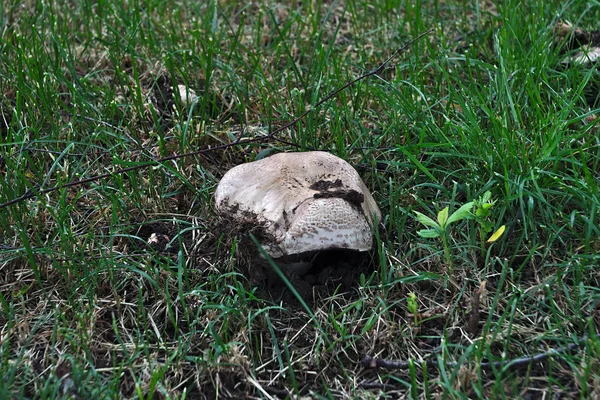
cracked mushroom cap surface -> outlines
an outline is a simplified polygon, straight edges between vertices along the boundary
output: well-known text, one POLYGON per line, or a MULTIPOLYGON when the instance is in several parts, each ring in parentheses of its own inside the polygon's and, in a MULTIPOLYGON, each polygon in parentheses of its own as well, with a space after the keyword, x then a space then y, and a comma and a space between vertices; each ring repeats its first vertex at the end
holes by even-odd
POLYGON ((373 243, 373 226, 381 220, 381 213, 372 196, 355 169, 344 160, 327 152, 315 151, 311 152, 281 153, 257 161, 239 165, 231 169, 224 175, 215 192, 215 206, 218 213, 230 219, 231 223, 256 224, 266 233, 260 243, 270 256, 274 258, 332 249, 350 249, 360 251, 371 250, 373 243))

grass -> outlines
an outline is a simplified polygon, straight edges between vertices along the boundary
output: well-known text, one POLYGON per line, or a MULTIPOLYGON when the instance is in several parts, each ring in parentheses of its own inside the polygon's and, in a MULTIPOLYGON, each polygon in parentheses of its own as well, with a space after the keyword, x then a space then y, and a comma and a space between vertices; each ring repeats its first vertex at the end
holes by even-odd
POLYGON ((561 396, 587 398, 600 394, 599 290, 600 224, 598 112, 585 102, 586 93, 595 90, 596 69, 562 66, 553 27, 561 18, 585 29, 596 29, 600 10, 586 1, 508 1, 494 7, 491 2, 315 1, 239 4, 233 1, 214 2, 12 1, 2 3, 0 85, 0 203, 26 193, 174 155, 263 135, 293 119, 347 81, 375 67, 410 39, 433 26, 435 32, 415 43, 379 75, 360 82, 328 102, 278 139, 243 145, 147 167, 72 188, 58 190, 0 209, 0 398, 282 398, 300 395, 316 398, 500 398, 561 396), (252 242, 246 237, 228 238, 220 228, 211 197, 220 177, 230 167, 277 151, 327 150, 349 161, 358 169, 382 209, 385 232, 377 241, 378 251, 373 272, 364 272, 350 290, 334 287, 306 305, 272 299, 264 289, 252 285, 234 248, 252 242), (415 211, 434 217, 448 205, 450 213, 488 191, 496 201, 488 221, 508 229, 496 243, 483 245, 475 220, 456 221, 447 232, 456 290, 447 291, 447 258, 440 241, 419 237, 415 211), (519 370, 478 368, 479 362, 515 359, 576 343, 588 336, 577 352, 566 352, 519 370), (359 363, 365 355, 399 361, 413 360, 407 370, 368 369, 359 363), (191 105, 179 100, 178 85, 194 91, 199 99, 191 105), (152 233, 164 235, 165 247, 154 248, 145 244, 152 233), (438 364, 438 368, 421 368, 426 359, 438 364))

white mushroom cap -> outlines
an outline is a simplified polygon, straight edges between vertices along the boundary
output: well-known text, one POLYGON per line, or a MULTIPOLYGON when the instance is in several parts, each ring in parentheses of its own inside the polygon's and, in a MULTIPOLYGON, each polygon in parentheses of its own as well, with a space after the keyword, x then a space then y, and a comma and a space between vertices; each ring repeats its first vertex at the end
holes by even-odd
POLYGON ((561 61, 561 63, 566 64, 574 63, 574 64, 586 66, 590 66, 596 62, 600 59, 600 47, 582 46, 578 52, 574 55, 568 56, 561 61))
POLYGON ((280 153, 261 160, 236 166, 226 173, 220 182, 215 193, 216 208, 219 213, 230 217, 233 223, 254 223, 260 226, 266 234, 261 244, 270 256, 274 258, 331 249, 349 249, 366 252, 372 248, 374 220, 381 221, 381 212, 356 170, 345 161, 329 153, 316 151, 298 153, 280 153))

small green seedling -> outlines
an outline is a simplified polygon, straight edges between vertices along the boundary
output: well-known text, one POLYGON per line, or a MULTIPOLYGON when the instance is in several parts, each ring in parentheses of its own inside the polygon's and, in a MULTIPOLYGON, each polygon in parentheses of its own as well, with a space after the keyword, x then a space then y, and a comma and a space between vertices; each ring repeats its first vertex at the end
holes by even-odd
POLYGON ((501 237, 506 228, 503 224, 486 242, 485 238, 489 232, 491 232, 495 224, 491 219, 491 208, 497 202, 491 198, 491 192, 487 190, 484 194, 474 201, 466 203, 449 216, 449 207, 442 209, 437 216, 437 221, 415 210, 416 219, 428 228, 418 231, 418 235, 425 238, 441 238, 444 250, 447 271, 450 279, 454 282, 454 268, 452 259, 451 244, 449 234, 449 226, 453 223, 465 219, 475 219, 479 227, 478 229, 482 247, 482 253, 485 252, 485 244, 494 242, 501 237))
POLYGON ((478 226, 482 255, 483 256, 485 252, 485 244, 494 242, 501 237, 505 230, 505 225, 503 225, 486 241, 486 237, 493 229, 495 224, 491 219, 491 209, 497 201, 491 198, 491 191, 486 191, 485 193, 473 202, 474 206, 474 212, 473 214, 478 226))
POLYGON ((418 310, 417 297, 415 293, 411 291, 408 295, 407 300, 407 307, 409 311, 413 316, 414 320, 414 325, 416 326, 419 324, 420 320, 418 310))
POLYGON ((492 200, 490 191, 486 191, 483 196, 481 196, 473 202, 474 208, 474 216, 480 227, 480 233, 483 233, 484 236, 480 236, 483 242, 485 234, 490 232, 494 226, 493 222, 490 221, 491 211, 492 206, 496 203, 496 199, 492 200))
POLYGON ((473 216, 471 210, 474 204, 473 202, 468 202, 461 207, 449 216, 449 206, 440 211, 437 216, 437 221, 417 211, 415 211, 417 221, 429 228, 418 231, 418 235, 425 238, 434 238, 441 237, 444 250, 446 264, 448 269, 449 277, 453 280, 453 276, 454 268, 451 255, 451 250, 449 236, 449 226, 453 223, 473 216))

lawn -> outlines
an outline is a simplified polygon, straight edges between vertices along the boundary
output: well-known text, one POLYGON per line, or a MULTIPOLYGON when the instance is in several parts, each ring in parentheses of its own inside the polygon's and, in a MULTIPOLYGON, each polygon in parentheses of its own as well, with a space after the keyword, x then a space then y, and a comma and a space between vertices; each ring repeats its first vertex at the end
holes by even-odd
POLYGON ((600 72, 593 66, 568 61, 583 36, 570 34, 576 27, 589 32, 599 28, 600 5, 586 1, 486 1, 314 0, 267 2, 121 0, 75 1, 7 0, 2 3, 0 42, 0 362, 0 398, 76 399, 351 398, 595 398, 600 396, 600 150, 598 127, 600 72), (215 211, 213 194, 222 175, 231 168, 279 152, 323 150, 347 160, 359 173, 383 212, 373 251, 364 257, 335 259, 314 282, 307 279, 261 280, 256 275, 258 249, 248 229, 234 226, 215 211), (437 229, 428 225, 472 202, 465 217, 437 229), (327 98, 329 94, 380 66, 380 70, 327 98), (429 32, 382 65, 396 51, 431 28, 429 32))

